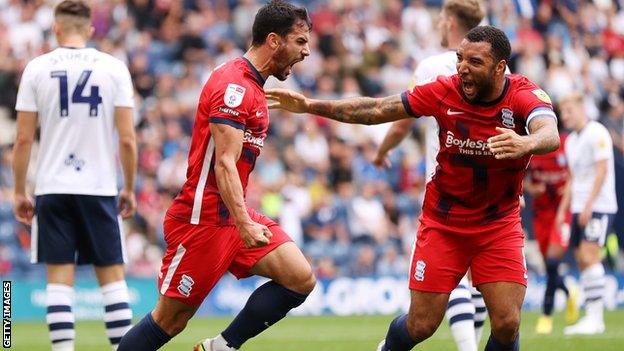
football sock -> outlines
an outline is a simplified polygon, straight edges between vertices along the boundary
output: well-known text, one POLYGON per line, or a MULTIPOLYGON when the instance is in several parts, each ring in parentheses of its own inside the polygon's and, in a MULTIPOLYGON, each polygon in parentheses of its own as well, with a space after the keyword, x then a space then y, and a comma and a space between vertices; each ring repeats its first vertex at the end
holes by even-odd
POLYGON ((133 327, 122 337, 117 350, 120 351, 153 351, 157 350, 169 341, 171 338, 152 318, 151 313, 148 313, 140 322, 133 327))
POLYGON ((582 272, 580 277, 582 286, 585 294, 586 310, 587 315, 599 321, 603 322, 603 298, 605 287, 605 271, 603 265, 599 262, 589 267, 582 272))
POLYGON ((291 290, 273 281, 269 281, 255 290, 249 298, 245 306, 231 323, 221 334, 228 344, 228 346, 239 349, 244 342, 260 333, 286 316, 290 310, 302 304, 308 296, 291 290))
POLYGON ((451 332, 456 344, 458 351, 477 351, 477 346, 475 332, 475 307, 471 301, 471 292, 465 285, 461 284, 451 292, 447 308, 446 317, 449 322, 451 332))
POLYGON ((491 335, 490 336, 484 350, 485 351, 519 351, 520 347, 518 346, 520 345, 519 340, 519 334, 516 338, 512 343, 507 345, 503 344, 498 341, 491 335))
POLYGON ((469 288, 471 291, 472 296, 471 299, 472 303, 475 307, 474 326, 476 343, 478 346, 482 337, 484 326, 485 321, 487 317, 487 312, 485 302, 481 293, 474 287, 470 286, 469 288))
POLYGON ((47 284, 46 291, 46 302, 47 308, 46 323, 47 321, 53 351, 74 351, 74 346, 75 333, 74 324, 74 315, 72 311, 72 306, 74 290, 73 287, 62 284, 47 284))
POLYGON ((418 342, 414 341, 408 332, 407 325, 407 314, 403 314, 395 318, 391 323, 388 330, 385 340, 385 344, 382 350, 385 351, 406 351, 410 350, 418 344, 418 342))
POLYGON ((104 320, 106 327, 106 332, 112 347, 115 349, 123 336, 131 327, 132 319, 132 312, 129 306, 129 299, 128 290, 125 280, 114 282, 102 286, 102 290, 104 307, 104 320))
POLYGON ((558 284, 561 279, 558 272, 559 260, 554 258, 547 258, 546 261, 547 283, 544 295, 543 306, 543 314, 547 316, 552 315, 554 304, 554 297, 558 284))

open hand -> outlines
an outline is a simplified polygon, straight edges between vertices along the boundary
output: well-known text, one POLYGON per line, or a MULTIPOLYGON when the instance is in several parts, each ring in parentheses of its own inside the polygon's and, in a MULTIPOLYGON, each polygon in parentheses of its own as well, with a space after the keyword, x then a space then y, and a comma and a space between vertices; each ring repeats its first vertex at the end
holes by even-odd
POLYGON ((496 130, 499 134, 489 138, 488 143, 489 150, 493 153, 496 159, 517 159, 527 154, 530 150, 530 144, 529 146, 527 137, 518 135, 514 130, 505 128, 496 127, 496 130))
POLYGON ((266 99, 272 101, 268 103, 268 109, 283 109, 295 113, 303 113, 307 112, 307 98, 303 95, 299 93, 289 90, 285 89, 268 89, 265 93, 266 99))

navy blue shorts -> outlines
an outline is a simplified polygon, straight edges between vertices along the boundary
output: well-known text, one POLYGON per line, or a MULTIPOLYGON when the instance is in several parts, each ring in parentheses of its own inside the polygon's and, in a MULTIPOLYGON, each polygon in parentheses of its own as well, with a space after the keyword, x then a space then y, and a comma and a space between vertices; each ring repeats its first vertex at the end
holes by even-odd
POLYGON ((97 266, 105 266, 123 263, 124 259, 123 237, 121 226, 121 219, 118 215, 116 196, 103 196, 59 194, 38 195, 35 200, 35 216, 33 220, 31 250, 31 262, 36 263, 63 264, 71 263, 80 264, 93 264, 97 266))
POLYGON ((615 214, 611 214, 595 212, 592 212, 592 216, 585 227, 581 227, 578 223, 579 214, 577 213, 572 215, 570 245, 575 248, 579 247, 581 240, 598 243, 601 247, 604 245, 607 235, 610 231, 614 220, 615 214))

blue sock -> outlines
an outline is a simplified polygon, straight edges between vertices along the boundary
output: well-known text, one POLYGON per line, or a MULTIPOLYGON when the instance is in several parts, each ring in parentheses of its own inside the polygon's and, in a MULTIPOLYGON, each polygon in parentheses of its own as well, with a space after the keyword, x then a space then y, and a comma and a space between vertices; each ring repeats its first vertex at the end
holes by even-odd
POLYGON ((288 289, 283 286, 272 281, 269 281, 254 291, 248 300, 245 306, 231 323, 221 334, 228 344, 229 347, 233 347, 239 349, 244 342, 260 333, 286 316, 290 310, 302 304, 308 296, 288 289))
POLYGON ((544 295, 543 310, 544 315, 550 316, 552 313, 554 305, 554 297, 557 286, 560 279, 558 271, 559 264, 560 260, 552 258, 546 258, 547 283, 545 293, 544 295))
POLYGON ((408 351, 415 347, 418 342, 414 341, 411 337, 408 332, 407 325, 407 314, 403 314, 395 318, 391 323, 388 330, 385 340, 385 345, 382 350, 387 351, 408 351))
POLYGON ((119 344, 117 351, 153 351, 157 350, 169 341, 171 338, 165 331, 160 328, 152 318, 151 313, 148 313, 144 318, 124 335, 119 344))
POLYGON ((511 344, 507 345, 505 345, 496 340, 491 334, 484 350, 485 351, 519 351, 520 347, 518 346, 520 345, 519 340, 519 334, 516 338, 511 344))

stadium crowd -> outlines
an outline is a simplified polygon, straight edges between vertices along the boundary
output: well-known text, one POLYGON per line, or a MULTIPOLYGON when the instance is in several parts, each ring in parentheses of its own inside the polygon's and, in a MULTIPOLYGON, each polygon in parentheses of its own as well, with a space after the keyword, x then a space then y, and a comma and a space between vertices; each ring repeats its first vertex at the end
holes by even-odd
MULTIPOLYGON (((278 220, 309 257, 319 278, 384 274, 403 276, 407 273, 410 250, 416 229, 424 188, 423 136, 417 122, 412 136, 391 155, 392 167, 383 171, 372 165, 377 146, 389 126, 356 126, 341 124, 312 116, 294 116, 274 110, 267 142, 252 177, 247 198, 249 205, 278 220)), ((251 19, 261 4, 254 0, 93 0, 94 46, 125 61, 130 69, 136 93, 136 127, 139 146, 139 165, 137 187, 138 212, 125 228, 129 276, 156 277, 164 248, 162 222, 164 212, 184 182, 188 148, 198 96, 212 69, 229 59, 243 54, 249 42, 251 19)), ((554 100, 574 90, 584 91, 588 116, 604 124, 612 135, 615 151, 616 175, 620 211, 616 218, 616 231, 624 243, 624 0, 559 0, 541 1, 487 0, 487 22, 503 29, 512 42, 511 72, 523 74, 543 87, 554 100)), ((441 50, 435 24, 441 1, 405 0, 310 0, 298 1, 309 9, 313 22, 312 55, 294 68, 294 75, 283 83, 270 79, 265 87, 288 87, 318 98, 338 98, 364 95, 377 96, 399 93, 408 88, 414 68, 422 59, 441 50)), ((13 139, 15 99, 21 73, 28 60, 55 47, 50 31, 54 0, 0 0, 0 185, 0 275, 13 274, 23 276, 45 274, 41 268, 29 264, 29 230, 14 220, 12 206, 11 144, 13 139)))

